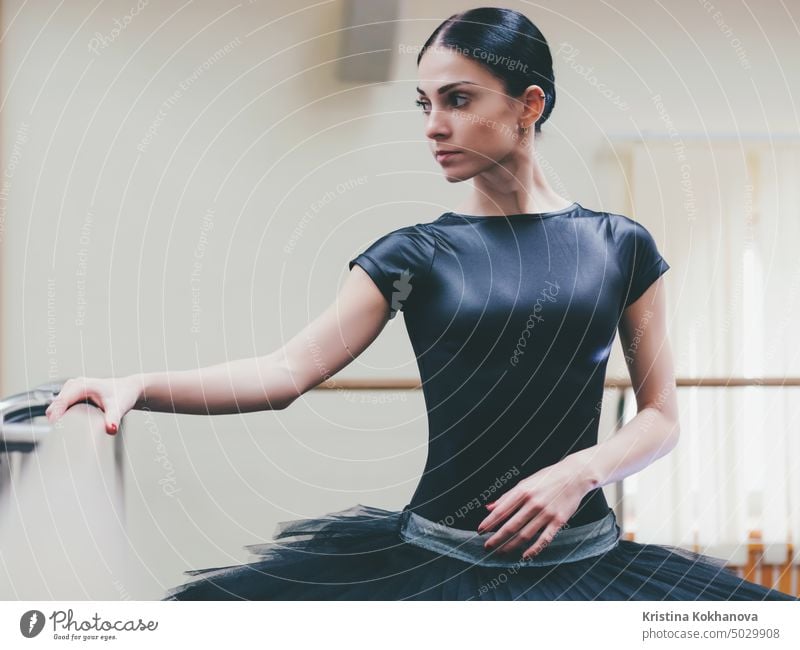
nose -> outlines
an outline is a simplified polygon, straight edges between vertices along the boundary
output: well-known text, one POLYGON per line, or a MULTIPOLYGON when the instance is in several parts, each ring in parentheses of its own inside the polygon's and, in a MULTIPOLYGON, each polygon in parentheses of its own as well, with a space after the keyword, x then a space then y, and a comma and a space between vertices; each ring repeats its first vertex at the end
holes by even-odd
POLYGON ((438 138, 446 138, 451 136, 451 129, 448 117, 444 111, 431 109, 427 119, 425 131, 426 137, 432 140, 438 138))

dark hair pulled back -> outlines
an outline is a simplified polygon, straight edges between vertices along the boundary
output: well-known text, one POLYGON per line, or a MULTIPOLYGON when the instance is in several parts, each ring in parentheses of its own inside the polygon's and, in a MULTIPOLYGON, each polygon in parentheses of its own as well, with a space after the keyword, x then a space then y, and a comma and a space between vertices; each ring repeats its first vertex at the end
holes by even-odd
POLYGON ((534 128, 535 133, 540 133, 542 124, 547 120, 554 107, 556 96, 551 52, 548 44, 541 32, 524 14, 510 9, 491 7, 479 7, 452 15, 440 24, 429 37, 418 55, 417 66, 427 49, 434 47, 447 47, 484 65, 503 83, 506 92, 510 97, 518 98, 528 86, 536 84, 541 87, 545 95, 545 107, 534 128))

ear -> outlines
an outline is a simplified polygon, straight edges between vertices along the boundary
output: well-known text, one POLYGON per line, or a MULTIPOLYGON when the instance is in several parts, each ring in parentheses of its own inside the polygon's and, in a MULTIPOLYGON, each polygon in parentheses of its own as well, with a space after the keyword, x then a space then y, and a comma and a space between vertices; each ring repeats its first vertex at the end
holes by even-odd
POLYGON ((520 116, 520 122, 532 129, 544 111, 546 104, 545 94, 542 88, 537 85, 531 85, 526 88, 519 100, 522 106, 522 112, 520 116))

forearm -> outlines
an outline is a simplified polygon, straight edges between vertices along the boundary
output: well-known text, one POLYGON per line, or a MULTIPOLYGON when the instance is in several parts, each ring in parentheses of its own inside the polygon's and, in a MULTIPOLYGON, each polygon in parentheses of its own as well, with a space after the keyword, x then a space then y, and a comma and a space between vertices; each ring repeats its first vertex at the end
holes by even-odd
POLYGON ((287 367, 276 354, 272 353, 261 357, 246 358, 190 370, 144 373, 133 376, 141 384, 141 395, 134 408, 155 411, 210 415, 284 409, 299 395, 287 367))
POLYGON ((574 470, 581 478, 588 490, 619 481, 641 470, 662 456, 670 452, 677 443, 679 435, 679 424, 654 407, 647 407, 642 410, 615 434, 605 441, 567 456, 564 460, 574 466, 574 470))

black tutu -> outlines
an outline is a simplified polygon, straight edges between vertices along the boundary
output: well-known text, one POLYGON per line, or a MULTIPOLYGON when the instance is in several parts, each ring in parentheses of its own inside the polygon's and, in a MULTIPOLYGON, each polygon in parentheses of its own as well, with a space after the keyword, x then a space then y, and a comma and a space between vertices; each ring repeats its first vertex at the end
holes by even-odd
POLYGON ((272 542, 244 547, 260 558, 247 564, 185 571, 186 575, 200 577, 168 590, 163 600, 493 600, 799 600, 793 596, 746 581, 724 566, 724 561, 674 546, 640 543, 620 539, 612 549, 592 557, 546 566, 523 566, 518 564, 511 568, 484 566, 406 542, 399 534, 404 512, 359 505, 319 517, 279 522, 272 542))

